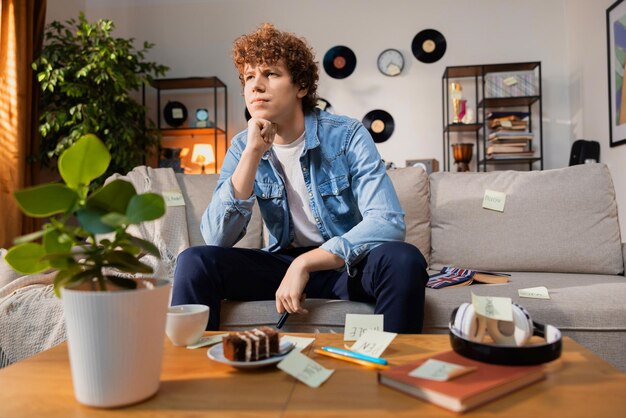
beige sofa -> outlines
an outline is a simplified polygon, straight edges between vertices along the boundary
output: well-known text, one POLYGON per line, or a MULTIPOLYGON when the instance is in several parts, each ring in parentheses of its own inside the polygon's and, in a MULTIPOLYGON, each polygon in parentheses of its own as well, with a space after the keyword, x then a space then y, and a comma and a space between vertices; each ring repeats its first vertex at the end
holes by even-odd
MULTIPOLYGON (((447 265, 511 273, 510 283, 503 285, 475 285, 453 288, 427 289, 426 297, 424 333, 446 333, 451 311, 461 303, 470 301, 472 292, 482 295, 507 296, 526 307, 535 321, 551 324, 626 372, 626 280, 623 275, 626 248, 621 242, 614 188, 608 168, 601 163, 553 170, 526 172, 502 171, 486 173, 434 173, 430 177, 420 168, 406 168, 388 171, 406 213, 407 241, 417 246, 427 259, 433 272, 447 265), (504 212, 482 209, 485 190, 503 191, 506 195, 504 212), (551 300, 519 298, 517 289, 547 286, 551 300)), ((284 329, 295 332, 341 332, 347 313, 373 313, 373 306, 350 301, 306 300, 309 315, 291 315, 284 329)), ((176 175, 184 198, 190 245, 204 245, 199 230, 200 217, 209 202, 217 180, 217 175, 176 175)), ((263 325, 274 326, 278 319, 273 301, 243 302, 225 301, 222 306, 221 325, 222 329, 242 329, 263 325)), ((236 246, 257 248, 263 246, 263 227, 256 207, 247 234, 236 246)), ((57 335, 47 340, 56 343, 65 336, 57 335)), ((43 300, 57 307, 48 294, 43 300)), ((0 322, 3 314, 0 298, 0 322)), ((0 344, 0 366, 3 348, 0 344)))
MULTIPOLYGON (((424 333, 446 333, 451 311, 461 303, 470 301, 470 293, 510 297, 527 308, 536 321, 558 326, 563 332, 620 368, 626 371, 626 279, 623 275, 626 248, 621 243, 614 189, 608 168, 603 163, 552 170, 527 172, 503 171, 484 173, 434 173, 429 177, 420 168, 407 168, 388 171, 406 213, 407 241, 417 246, 427 258, 433 271, 448 265, 511 273, 510 283, 505 285, 478 285, 434 290, 427 288, 424 333), (481 208, 486 189, 507 193, 504 213, 481 208), (551 300, 519 298, 517 289, 547 286, 551 300)), ((373 313, 373 306, 357 302, 318 300, 308 300, 309 315, 290 316, 285 326, 286 331, 342 331, 346 313, 373 313)), ((191 245, 203 245, 199 229, 200 216, 209 201, 217 179, 215 175, 191 176, 178 174, 179 183, 187 201, 187 220, 191 245)), ((274 326, 278 318, 273 301, 245 302, 225 301, 222 306, 221 327, 225 329, 241 329, 262 325, 274 326)), ((256 210, 246 235, 237 246, 262 247, 262 223, 256 210)))

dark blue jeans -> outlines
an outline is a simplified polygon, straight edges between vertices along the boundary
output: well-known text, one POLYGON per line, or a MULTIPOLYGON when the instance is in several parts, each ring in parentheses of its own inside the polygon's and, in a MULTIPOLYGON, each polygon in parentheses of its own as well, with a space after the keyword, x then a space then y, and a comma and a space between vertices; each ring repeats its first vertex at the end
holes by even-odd
MULTIPOLYGON (((384 314, 384 331, 403 333, 421 333, 423 323, 425 288, 428 278, 425 259, 416 247, 402 242, 389 242, 376 247, 355 266, 357 270, 355 277, 349 277, 346 271, 327 270, 311 273, 305 291, 307 298, 337 299, 375 303, 375 314, 384 314)), ((276 253, 253 249, 227 248, 212 246, 198 246, 186 249, 178 257, 174 281, 172 305, 187 304, 204 304, 210 306, 210 317, 207 329, 216 331, 219 327, 220 302, 224 299, 239 301, 274 300, 276 291, 293 259, 311 248, 286 250, 276 253)))

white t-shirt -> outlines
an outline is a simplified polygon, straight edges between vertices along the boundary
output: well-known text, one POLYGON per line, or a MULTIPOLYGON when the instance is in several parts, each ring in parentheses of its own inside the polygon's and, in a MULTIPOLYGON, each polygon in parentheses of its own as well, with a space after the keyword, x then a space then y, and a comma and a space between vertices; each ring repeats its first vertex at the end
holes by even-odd
POLYGON ((294 240, 293 245, 296 247, 304 247, 321 245, 324 241, 315 223, 313 214, 310 207, 308 192, 304 181, 304 177, 300 163, 300 157, 304 149, 305 143, 305 134, 303 133, 298 139, 291 143, 286 145, 273 144, 273 148, 283 172, 289 208, 294 228, 294 240))

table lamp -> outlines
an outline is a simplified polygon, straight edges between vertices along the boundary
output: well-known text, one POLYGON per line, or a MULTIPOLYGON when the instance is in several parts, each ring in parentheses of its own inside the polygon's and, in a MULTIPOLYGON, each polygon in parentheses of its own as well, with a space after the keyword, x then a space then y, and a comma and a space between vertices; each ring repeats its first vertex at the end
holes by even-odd
POLYGON ((205 168, 206 164, 210 164, 215 162, 215 159, 212 146, 209 144, 200 143, 198 144, 194 144, 193 148, 191 161, 196 164, 201 165, 201 173, 205 173, 205 168))

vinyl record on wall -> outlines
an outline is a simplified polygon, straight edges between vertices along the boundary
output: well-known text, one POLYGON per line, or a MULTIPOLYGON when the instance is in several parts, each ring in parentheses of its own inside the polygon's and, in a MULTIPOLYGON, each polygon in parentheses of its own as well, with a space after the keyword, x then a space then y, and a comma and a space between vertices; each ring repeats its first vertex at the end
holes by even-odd
POLYGON ((433 29, 426 29, 419 32, 413 39, 411 47, 413 54, 419 61, 426 63, 433 63, 442 58, 446 50, 447 45, 445 37, 439 32, 433 29))
POLYGON ((323 60, 323 66, 328 75, 332 77, 332 78, 341 79, 345 78, 352 74, 356 66, 356 56, 350 48, 341 45, 330 48, 326 53, 323 60))
POLYGON ((389 113, 383 110, 377 109, 369 112, 364 116, 362 122, 365 127, 371 134, 375 142, 379 143, 387 141, 392 134, 395 126, 393 118, 389 113))

